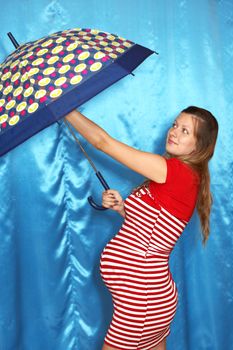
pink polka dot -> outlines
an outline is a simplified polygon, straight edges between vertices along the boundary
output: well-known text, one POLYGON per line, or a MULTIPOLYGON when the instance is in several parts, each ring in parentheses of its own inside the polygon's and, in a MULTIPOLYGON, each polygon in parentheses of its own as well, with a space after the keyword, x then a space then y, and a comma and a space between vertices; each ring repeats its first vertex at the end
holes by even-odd
POLYGON ((76 64, 76 60, 74 59, 73 59, 69 62, 72 64, 76 64))
POLYGON ((56 88, 54 86, 50 86, 49 89, 51 91, 52 91, 56 88))
POLYGON ((52 72, 54 73, 50 74, 51 77, 56 77, 57 73, 56 75, 56 72, 52 72))
POLYGON ((22 100, 22 95, 18 95, 17 98, 18 101, 22 100))
POLYGON ((48 60, 51 56, 51 54, 47 54, 46 57, 48 60))
POLYGON ((92 30, 88 28, 87 27, 86 32, 90 32, 92 30))
POLYGON ((20 112, 21 117, 22 116, 25 116, 26 115, 26 111, 24 110, 20 112))
POLYGON ((89 64, 91 65, 92 64, 96 61, 93 60, 89 60, 88 63, 89 64))
POLYGON ((0 114, 3 110, 3 107, 0 107, 0 114))
POLYGON ((45 66, 44 62, 43 64, 42 62, 39 66, 40 68, 44 68, 45 66))
POLYGON ((110 59, 108 58, 110 57, 106 56, 102 58, 101 61, 104 62, 108 61, 110 59))
POLYGON ((82 54, 83 50, 79 49, 75 51, 77 52, 76 53, 80 54, 81 52, 82 54))
POLYGON ((6 128, 7 124, 5 121, 2 125, 2 128, 6 128))
POLYGON ((86 69, 82 71, 82 74, 85 75, 88 73, 88 69, 87 71, 86 69))
POLYGON ((61 63, 57 63, 57 67, 59 68, 63 66, 62 65, 61 63))
POLYGON ((40 104, 41 103, 45 102, 47 99, 47 97, 45 96, 41 98, 40 98, 39 102, 40 100, 40 104))
POLYGON ((29 98, 29 104, 33 104, 34 102, 35 101, 31 98, 30 100, 29 98))
POLYGON ((9 96, 7 99, 8 102, 12 100, 12 96, 9 96))
POLYGON ((13 111, 10 112, 10 117, 13 117, 15 114, 15 112, 13 111))
POLYGON ((68 88, 68 83, 67 85, 66 83, 62 85, 62 88, 65 88, 63 89, 68 88))
POLYGON ((37 80, 41 80, 43 77, 44 76, 41 75, 37 76, 37 80))
POLYGON ((70 45, 70 42, 66 42, 65 45, 68 46, 70 45))
POLYGON ((69 77, 71 78, 75 76, 75 74, 73 73, 69 73, 69 77))

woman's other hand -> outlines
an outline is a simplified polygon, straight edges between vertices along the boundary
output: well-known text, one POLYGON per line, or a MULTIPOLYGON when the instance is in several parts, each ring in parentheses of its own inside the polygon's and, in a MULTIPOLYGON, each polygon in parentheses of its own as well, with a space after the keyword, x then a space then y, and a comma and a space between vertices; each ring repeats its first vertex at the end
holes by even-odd
POLYGON ((125 218, 124 201, 118 191, 110 189, 105 191, 104 191, 102 195, 102 205, 107 208, 109 208, 116 211, 125 218))

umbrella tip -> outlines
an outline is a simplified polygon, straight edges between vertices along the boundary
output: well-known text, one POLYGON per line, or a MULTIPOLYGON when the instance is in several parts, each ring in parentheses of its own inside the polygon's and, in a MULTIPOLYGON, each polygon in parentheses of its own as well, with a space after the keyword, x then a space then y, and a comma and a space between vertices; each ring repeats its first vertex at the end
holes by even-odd
POLYGON ((7 34, 13 44, 16 49, 20 46, 16 40, 11 32, 8 32, 7 34))

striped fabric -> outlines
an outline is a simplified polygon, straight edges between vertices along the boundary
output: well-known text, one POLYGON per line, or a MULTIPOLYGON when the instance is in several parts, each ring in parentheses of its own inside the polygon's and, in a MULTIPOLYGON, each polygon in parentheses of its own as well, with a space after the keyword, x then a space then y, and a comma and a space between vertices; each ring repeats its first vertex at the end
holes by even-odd
POLYGON ((146 186, 142 186, 139 190, 129 195, 125 201, 126 217, 118 233, 106 246, 101 254, 100 268, 101 276, 112 295, 114 306, 113 318, 105 339, 105 343, 117 349, 140 350, 149 350, 159 344, 170 332, 170 325, 175 315, 178 299, 178 292, 169 269, 169 256, 187 223, 170 214, 167 210, 159 205, 154 199, 146 186))

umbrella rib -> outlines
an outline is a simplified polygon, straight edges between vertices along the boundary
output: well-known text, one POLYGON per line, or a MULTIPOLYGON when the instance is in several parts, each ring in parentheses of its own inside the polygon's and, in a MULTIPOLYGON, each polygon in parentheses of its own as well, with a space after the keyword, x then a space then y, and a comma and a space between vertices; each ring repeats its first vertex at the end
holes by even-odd
POLYGON ((84 154, 92 167, 95 170, 96 174, 98 171, 93 162, 87 153, 78 139, 70 126, 70 124, 65 118, 63 119, 65 124, 69 130, 76 142, 79 146, 81 150, 84 154))

